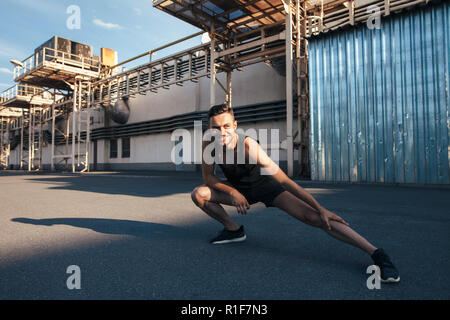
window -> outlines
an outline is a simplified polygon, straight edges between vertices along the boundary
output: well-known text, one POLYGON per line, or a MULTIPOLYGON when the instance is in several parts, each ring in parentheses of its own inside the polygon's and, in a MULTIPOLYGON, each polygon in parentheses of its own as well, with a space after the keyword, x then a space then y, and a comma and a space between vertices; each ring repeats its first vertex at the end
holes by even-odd
POLYGON ((130 156, 130 137, 126 137, 122 138, 122 158, 129 158, 130 156))
POLYGON ((117 139, 111 139, 110 142, 110 158, 117 158, 117 139))

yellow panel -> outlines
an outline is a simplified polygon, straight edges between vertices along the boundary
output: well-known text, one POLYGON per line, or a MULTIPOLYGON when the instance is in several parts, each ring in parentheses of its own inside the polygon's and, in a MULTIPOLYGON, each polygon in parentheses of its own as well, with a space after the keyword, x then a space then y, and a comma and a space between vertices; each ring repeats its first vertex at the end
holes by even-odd
POLYGON ((112 66, 116 64, 116 58, 115 60, 116 54, 116 53, 114 50, 106 48, 101 48, 101 61, 102 65, 108 66, 112 66))

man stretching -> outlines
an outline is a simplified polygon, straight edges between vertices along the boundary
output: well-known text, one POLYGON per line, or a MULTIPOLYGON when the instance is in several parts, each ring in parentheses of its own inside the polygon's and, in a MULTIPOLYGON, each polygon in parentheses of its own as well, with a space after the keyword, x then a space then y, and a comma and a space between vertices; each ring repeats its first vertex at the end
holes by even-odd
POLYGON ((351 228, 347 222, 339 216, 321 206, 313 196, 289 178, 267 154, 253 138, 236 133, 237 124, 232 108, 225 104, 212 106, 208 113, 209 130, 216 132, 215 137, 221 139, 220 145, 227 156, 220 159, 219 164, 227 180, 223 181, 214 176, 214 163, 209 163, 205 160, 207 141, 202 142, 202 176, 205 184, 197 187, 192 191, 191 196, 195 204, 211 217, 223 224, 224 228, 219 235, 210 241, 213 244, 220 244, 244 241, 246 237, 243 227, 236 224, 221 205, 222 204, 236 207, 239 213, 246 214, 252 203, 263 202, 266 207, 276 207, 286 212, 290 215, 306 224, 323 230, 333 237, 361 249, 371 256, 374 262, 381 270, 381 282, 400 282, 399 273, 384 250, 374 246, 351 228), (240 156, 245 160, 245 164, 240 164, 236 159, 240 156))

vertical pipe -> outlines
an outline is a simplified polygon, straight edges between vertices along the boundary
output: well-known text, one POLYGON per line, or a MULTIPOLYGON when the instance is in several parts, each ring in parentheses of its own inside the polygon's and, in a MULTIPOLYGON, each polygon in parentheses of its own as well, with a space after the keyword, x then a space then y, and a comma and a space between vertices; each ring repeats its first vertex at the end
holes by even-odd
POLYGON ((52 138, 51 145, 51 171, 54 171, 55 169, 54 159, 55 151, 55 113, 56 93, 56 89, 53 89, 53 104, 51 105, 52 123, 52 127, 51 140, 52 138))
POLYGON ((292 19, 291 0, 287 0, 286 25, 286 35, 285 39, 286 47, 286 114, 286 128, 287 158, 287 175, 291 178, 293 175, 293 141, 292 137, 293 115, 292 77, 292 62, 293 58, 292 45, 292 19))
MULTIPOLYGON (((229 55, 226 56, 226 61, 228 64, 229 69, 228 70, 226 76, 226 88, 227 90, 226 95, 226 99, 227 103, 231 108, 232 106, 232 77, 231 60, 231 56, 229 55)), ((227 49, 230 49, 231 47, 231 41, 228 41, 227 44, 227 49)))
POLYGON ((192 53, 189 53, 189 63, 188 76, 190 80, 192 77, 192 53))
POLYGON ((42 168, 42 151, 43 141, 42 126, 43 108, 40 108, 39 117, 39 170, 43 169, 42 168))
POLYGON ((7 125, 6 129, 7 133, 7 144, 6 161, 6 169, 10 168, 9 167, 9 163, 10 149, 10 119, 8 116, 7 121, 7 125))
POLYGON ((35 149, 35 137, 36 119, 36 107, 33 107, 32 118, 31 116, 32 122, 32 127, 31 142, 32 140, 31 149, 31 169, 34 170, 35 168, 35 162, 34 164, 36 150, 35 149))
POLYGON ((80 158, 81 130, 81 121, 82 119, 81 115, 82 105, 81 106, 82 100, 82 84, 80 79, 79 86, 78 100, 77 115, 77 119, 78 121, 77 128, 77 167, 80 163, 80 158))
POLYGON ((141 91, 141 70, 138 70, 137 83, 137 93, 140 93, 141 91))
POLYGON ((20 146, 21 146, 19 154, 20 154, 20 158, 19 169, 22 169, 23 165, 23 149, 24 145, 23 140, 24 142, 23 136, 24 132, 23 128, 24 130, 24 110, 22 107, 21 129, 21 139, 20 146))
POLYGON ((210 106, 216 105, 215 104, 216 99, 215 94, 216 74, 215 65, 215 45, 216 41, 214 33, 215 31, 214 24, 212 21, 211 25, 210 40, 211 38, 210 45, 210 106))
POLYGON ((73 101, 72 121, 72 152, 71 156, 72 166, 72 172, 75 172, 75 143, 76 125, 76 121, 77 103, 78 91, 77 87, 78 85, 76 80, 74 84, 73 101))
POLYGON ((32 120, 33 116, 32 111, 33 107, 31 104, 29 110, 28 130, 28 171, 31 171, 32 147, 32 138, 31 140, 32 134, 32 120))
MULTIPOLYGON (((67 157, 69 153, 68 149, 69 147, 68 145, 69 143, 70 122, 69 117, 70 113, 66 106, 65 109, 66 130, 65 135, 65 170, 68 170, 68 159, 67 157)), ((74 100, 74 95, 73 98, 74 100)))
POLYGON ((299 0, 296 0, 296 28, 297 32, 296 37, 296 65, 297 87, 297 122, 298 142, 299 140, 298 149, 298 162, 301 173, 302 169, 302 150, 303 146, 302 144, 303 140, 302 123, 302 103, 301 96, 302 92, 301 81, 301 60, 300 62, 302 52, 301 51, 301 40, 303 36, 300 22, 301 16, 300 9, 301 9, 299 0))
POLYGON ((354 4, 354 0, 350 0, 349 5, 349 19, 350 25, 354 25, 354 10, 355 6, 354 4))
POLYGON ((152 82, 152 71, 153 67, 150 66, 149 69, 149 76, 148 85, 148 89, 151 90, 152 82))
POLYGON ((0 119, 0 169, 2 169, 3 159, 3 115, 0 119))
POLYGON ((91 94, 91 85, 90 81, 88 85, 87 106, 87 117, 86 128, 87 126, 86 133, 86 140, 85 144, 86 150, 86 158, 85 156, 86 165, 85 169, 89 172, 89 161, 90 141, 90 122, 91 94))
POLYGON ((231 107, 232 105, 232 73, 231 71, 227 71, 227 98, 226 96, 227 104, 231 107))
POLYGON ((103 101, 103 83, 100 84, 99 93, 99 101, 101 105, 103 101))

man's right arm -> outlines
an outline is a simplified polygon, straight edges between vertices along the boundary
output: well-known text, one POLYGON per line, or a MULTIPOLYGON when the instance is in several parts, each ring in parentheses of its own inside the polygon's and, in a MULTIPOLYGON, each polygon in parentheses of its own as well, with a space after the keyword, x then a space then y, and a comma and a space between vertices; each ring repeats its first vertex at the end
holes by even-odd
POLYGON ((206 145, 207 141, 203 141, 202 148, 202 177, 206 185, 218 191, 223 192, 227 194, 232 195, 233 192, 237 191, 236 189, 224 183, 214 175, 214 164, 207 164, 204 160, 203 153, 204 155, 204 149, 206 145))
POLYGON ((216 190, 220 192, 223 192, 231 196, 233 205, 236 206, 238 212, 244 214, 251 208, 246 198, 236 189, 224 183, 214 175, 214 164, 209 164, 205 163, 203 155, 204 153, 204 148, 206 144, 204 140, 202 151, 202 176, 204 181, 207 186, 216 190))
POLYGON ((203 180, 207 186, 221 192, 223 192, 232 196, 234 194, 239 191, 232 187, 227 184, 223 183, 214 173, 214 164, 210 164, 206 163, 203 156, 205 148, 209 141, 202 141, 202 174, 203 180))

